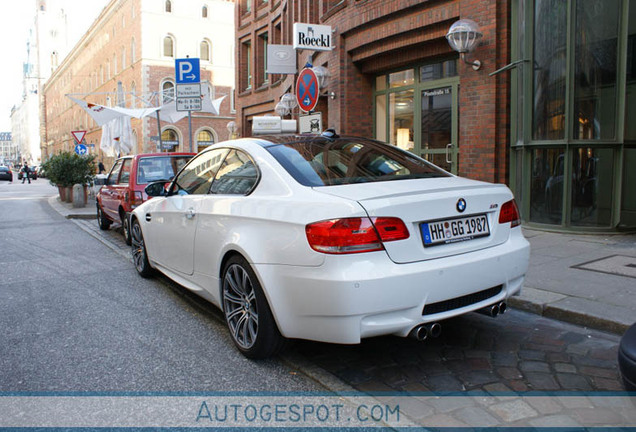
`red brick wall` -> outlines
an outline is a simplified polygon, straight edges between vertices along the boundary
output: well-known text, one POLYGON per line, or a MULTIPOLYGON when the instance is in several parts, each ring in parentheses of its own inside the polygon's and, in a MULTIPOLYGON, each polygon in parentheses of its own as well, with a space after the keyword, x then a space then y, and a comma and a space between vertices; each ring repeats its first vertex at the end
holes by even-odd
MULTIPOLYGON (((330 91, 335 92, 335 99, 322 98, 319 107, 323 112, 323 127, 331 127, 344 134, 373 135, 373 88, 375 76, 406 66, 415 65, 453 53, 444 37, 452 23, 461 18, 470 18, 478 23, 484 36, 472 57, 483 62, 479 72, 460 61, 459 66, 459 175, 493 182, 505 182, 508 175, 509 133, 509 77, 506 72, 490 78, 489 73, 507 64, 509 59, 509 6, 507 0, 370 0, 366 1, 346 0, 342 3, 326 0, 315 0, 311 9, 302 6, 306 0, 282 0, 265 7, 237 17, 237 41, 256 40, 257 33, 268 27, 271 35, 272 23, 281 21, 284 30, 305 11, 308 17, 300 22, 328 24, 337 30, 334 34, 335 49, 330 52, 314 53, 313 64, 327 66, 331 74, 330 91)), ((283 76, 281 80, 239 94, 237 98, 237 120, 240 124, 242 135, 249 135, 248 118, 256 113, 271 112, 283 93, 293 88, 293 76, 283 76)), ((303 52, 298 55, 298 64, 301 69, 309 53, 303 52)), ((291 44, 290 37, 283 32, 283 44, 291 44)), ((237 48, 237 63, 242 64, 241 54, 237 48)))

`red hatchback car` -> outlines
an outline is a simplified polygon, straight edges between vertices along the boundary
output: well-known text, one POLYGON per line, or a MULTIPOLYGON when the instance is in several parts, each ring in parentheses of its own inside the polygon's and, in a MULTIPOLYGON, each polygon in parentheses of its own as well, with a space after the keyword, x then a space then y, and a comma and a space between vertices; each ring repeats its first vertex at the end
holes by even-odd
POLYGON ((101 230, 108 230, 113 222, 121 222, 126 243, 131 244, 128 215, 136 207, 148 199, 144 189, 150 183, 163 180, 170 181, 179 171, 196 153, 152 153, 127 156, 117 159, 106 180, 97 195, 97 220, 101 230))

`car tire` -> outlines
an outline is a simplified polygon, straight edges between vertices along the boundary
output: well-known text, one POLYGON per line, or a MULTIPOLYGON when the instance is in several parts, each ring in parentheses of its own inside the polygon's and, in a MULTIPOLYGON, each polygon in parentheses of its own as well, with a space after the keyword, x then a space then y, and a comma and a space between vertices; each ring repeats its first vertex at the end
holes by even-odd
POLYGON ((106 217, 104 213, 99 204, 97 204, 97 219, 100 230, 101 230, 105 231, 109 229, 112 222, 106 217))
POLYGON ((130 246, 132 245, 130 229, 130 219, 129 215, 124 212, 124 213, 120 215, 122 220, 121 220, 124 239, 126 245, 130 246))
POLYGON ((238 349, 245 357, 253 359, 263 359, 275 355, 284 347, 286 340, 279 331, 261 286, 254 272, 246 260, 241 256, 237 255, 229 259, 223 268, 222 285, 222 293, 223 311, 230 333, 231 338, 238 349))
POLYGON ((150 266, 142 230, 138 221, 134 220, 131 225, 131 252, 135 268, 141 277, 148 278, 154 274, 154 269, 150 266))

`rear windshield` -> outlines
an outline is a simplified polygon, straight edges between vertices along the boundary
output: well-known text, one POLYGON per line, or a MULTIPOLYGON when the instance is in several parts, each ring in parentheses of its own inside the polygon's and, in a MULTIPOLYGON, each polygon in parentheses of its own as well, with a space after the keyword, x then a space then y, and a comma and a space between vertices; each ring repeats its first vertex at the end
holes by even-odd
POLYGON ((344 138, 333 139, 319 138, 299 142, 280 144, 266 148, 290 174, 300 183, 306 186, 318 186, 341 185, 358 183, 439 177, 447 177, 449 174, 432 164, 412 154, 393 146, 372 140, 344 138))
POLYGON ((180 156, 155 156, 143 158, 139 160, 137 171, 137 184, 147 184, 152 182, 165 180, 166 181, 172 180, 175 175, 193 156, 188 155, 184 155, 180 156))

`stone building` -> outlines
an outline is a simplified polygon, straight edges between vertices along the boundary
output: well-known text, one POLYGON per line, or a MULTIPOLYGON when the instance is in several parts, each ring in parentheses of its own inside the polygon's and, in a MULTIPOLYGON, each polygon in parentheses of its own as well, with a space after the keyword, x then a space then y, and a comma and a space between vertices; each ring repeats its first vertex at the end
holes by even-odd
MULTIPOLYGON (((67 94, 94 104, 137 108, 160 105, 174 98, 175 78, 175 58, 201 58, 201 81, 208 84, 212 97, 227 96, 221 105, 221 115, 192 112, 192 149, 196 151, 228 136, 227 123, 234 119, 232 97, 234 81, 233 36, 234 2, 226 0, 187 1, 183 0, 111 0, 99 16, 46 83, 44 90, 45 118, 42 151, 45 158, 59 151, 72 151, 75 144, 70 131, 87 130, 85 140, 90 150, 109 167, 116 155, 102 152, 100 146, 102 128, 80 107, 69 99, 67 94)), ((152 152, 159 151, 157 119, 153 116, 132 120, 132 153, 152 152)), ((187 117, 173 124, 161 120, 160 129, 163 140, 177 142, 172 151, 190 151, 189 124, 187 117)))

